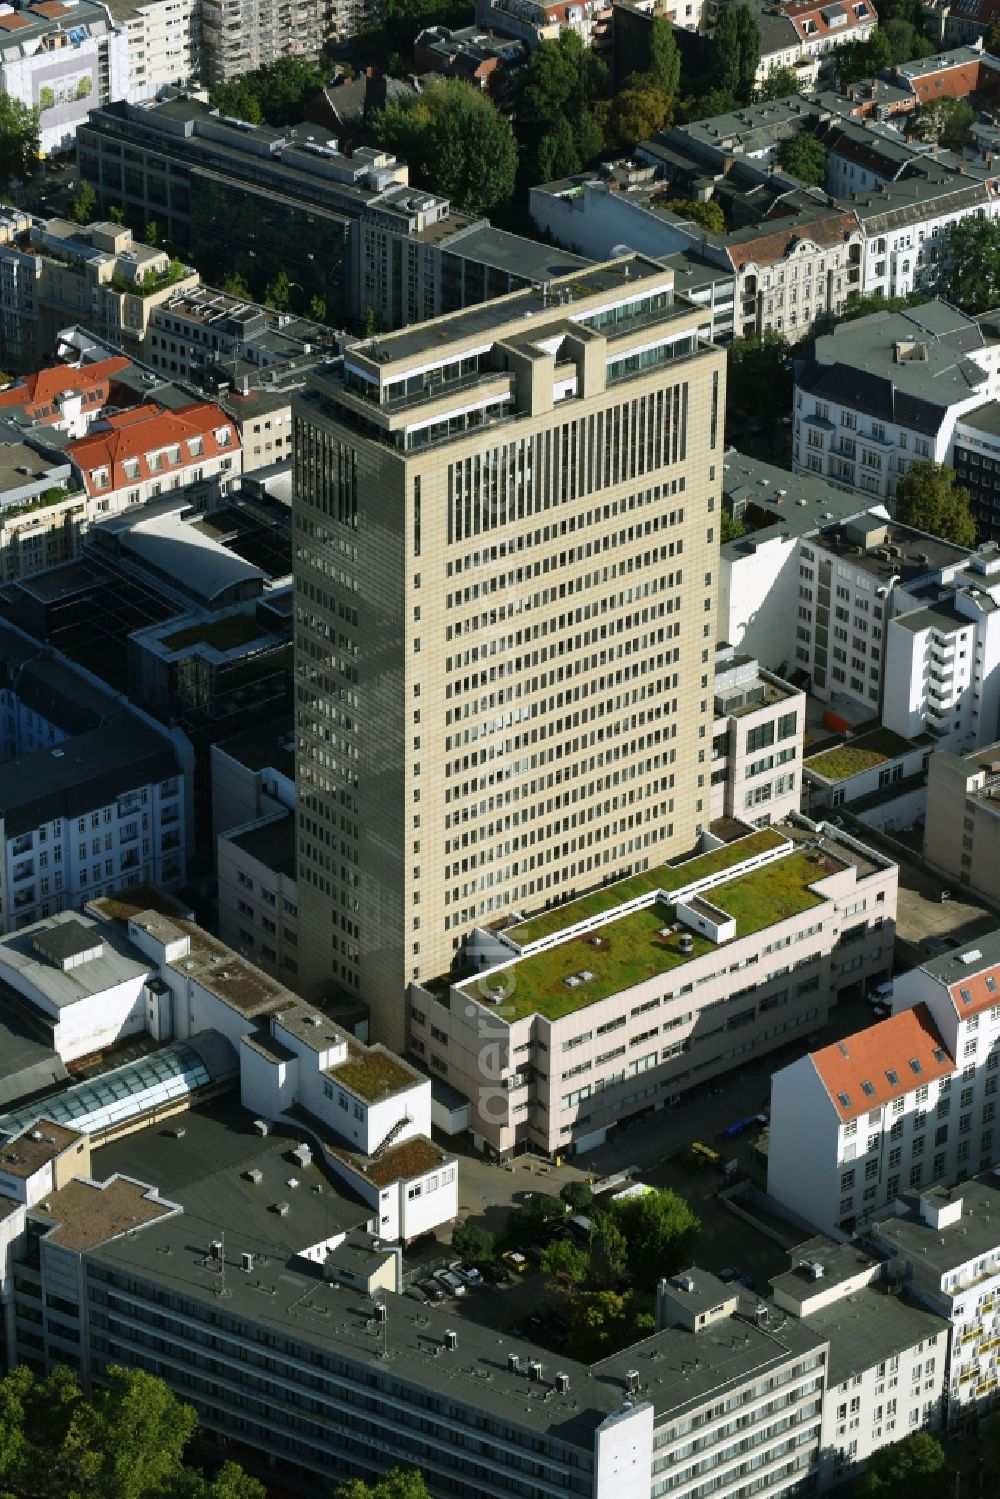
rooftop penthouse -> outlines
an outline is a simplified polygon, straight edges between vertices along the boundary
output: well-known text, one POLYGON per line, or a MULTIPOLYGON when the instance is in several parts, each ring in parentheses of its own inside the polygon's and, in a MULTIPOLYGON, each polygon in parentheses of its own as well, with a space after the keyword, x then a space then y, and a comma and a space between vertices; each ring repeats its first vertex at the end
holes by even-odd
POLYGON ((479 971, 466 979, 411 986, 411 1046, 470 1099, 471 1128, 502 1155, 526 1137, 542 1150, 589 1149, 625 1116, 659 1107, 697 1080, 726 1071, 738 1058, 786 1044, 791 1031, 820 1029, 831 1001, 861 983, 877 981, 889 972, 896 885, 896 866, 850 837, 798 817, 756 832, 727 818, 734 839, 677 864, 659 866, 512 925, 474 932, 465 957, 479 971), (500 1053, 505 1105, 484 1102, 475 1072, 486 1044, 500 1053), (547 1082, 523 1110, 516 1089, 531 1081, 534 1045, 546 1051, 538 1076, 547 1082), (448 1052, 438 1057, 433 1043, 445 1034, 448 1052), (649 1074, 637 1090, 631 1081, 640 1073, 649 1074), (568 1077, 583 1079, 564 1092, 568 1077))

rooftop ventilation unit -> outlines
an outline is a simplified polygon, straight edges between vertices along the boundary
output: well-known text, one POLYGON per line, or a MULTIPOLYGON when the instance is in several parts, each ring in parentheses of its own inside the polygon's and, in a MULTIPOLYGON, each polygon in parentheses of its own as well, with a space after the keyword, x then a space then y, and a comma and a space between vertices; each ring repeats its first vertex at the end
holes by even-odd
POLYGON ((978 961, 982 958, 982 952, 978 949, 972 949, 959 955, 959 961, 965 965, 970 965, 978 961))
POLYGON ((250 1168, 244 1173, 244 1177, 255 1186, 260 1184, 263 1179, 263 1172, 258 1168, 250 1168))
POLYGON ((249 1272, 253 1269, 254 1261, 254 1255, 250 1252, 242 1252, 240 1256, 240 1263, 241 1269, 245 1272, 249 1272))
POLYGON ((286 1202, 279 1202, 274 1205, 274 1211, 277 1215, 282 1217, 287 1216, 290 1210, 290 1205, 286 1202))
POLYGON ((520 1358, 518 1354, 511 1352, 507 1358, 507 1367, 509 1372, 515 1375, 519 1373, 520 1365, 520 1358))
POLYGON ((533 1381, 540 1381, 542 1374, 542 1365, 540 1361, 533 1359, 529 1361, 528 1368, 529 1379, 533 1381))
POLYGON ((210 1253, 212 1258, 216 1260, 222 1260, 223 1245, 221 1240, 213 1240, 210 1245, 210 1253))
POLYGON ((446 1349, 450 1351, 456 1351, 458 1343, 458 1338, 456 1330, 447 1329, 444 1335, 444 1341, 446 1349))
POLYGON ((638 1393, 640 1376, 638 1371, 634 1369, 627 1371, 625 1377, 626 1387, 627 1393, 632 1394, 638 1393))
POLYGON ((568 1392, 569 1388, 569 1376, 565 1373, 561 1372, 556 1374, 555 1379, 555 1387, 558 1392, 564 1394, 568 1392))

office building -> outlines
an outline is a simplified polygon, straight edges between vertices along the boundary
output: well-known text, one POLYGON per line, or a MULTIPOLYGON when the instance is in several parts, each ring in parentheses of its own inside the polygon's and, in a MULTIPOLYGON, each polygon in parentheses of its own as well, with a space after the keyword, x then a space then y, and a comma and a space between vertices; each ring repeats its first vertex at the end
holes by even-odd
POLYGON ((806 358, 796 364, 793 410, 793 466, 796 472, 815 473, 872 498, 892 500, 898 479, 917 458, 950 462, 956 423, 976 408, 996 398, 1000 344, 989 320, 974 319, 938 300, 897 313, 879 313, 840 325, 834 332, 817 338, 806 358))
POLYGON ((756 660, 724 645, 717 648, 715 678, 715 722, 713 726, 711 818, 734 817, 762 828, 799 810, 802 789, 802 742, 805 730, 805 693, 760 667, 756 660), (794 715, 794 732, 788 733, 789 715, 794 715))
MULTIPOLYGON (((549 1154, 592 1149, 626 1120, 650 1114, 694 1086, 822 1028, 831 1004, 887 977, 891 967, 897 873, 895 865, 849 837, 802 822, 754 831, 731 824, 729 842, 714 834, 706 852, 680 863, 652 868, 527 920, 478 930, 470 943, 473 976, 411 986, 411 1047, 425 1064, 470 1100, 470 1125, 477 1148, 505 1157, 526 1147, 549 1154)), ((797 745, 797 732, 786 724, 786 744, 797 745)))
POLYGON ((405 1043, 405 985, 448 971, 469 929, 515 910, 530 910, 686 849, 708 820, 717 547, 714 522, 722 453, 723 356, 697 336, 697 313, 673 300, 672 273, 636 255, 349 350, 341 362, 316 373, 295 409, 295 502, 302 547, 295 564, 300 933, 312 983, 331 982, 371 1003, 374 1033, 400 1049, 405 1043))
POLYGON ((849 1231, 868 1222, 904 1192, 961 1181, 993 1164, 998 1070, 1000 1063, 1000 1003, 998 996, 1000 937, 995 932, 971 945, 947 952, 894 979, 892 1017, 800 1059, 773 1075, 767 1191, 804 1219, 824 1231, 849 1231), (800 1168, 804 1157, 811 1161, 808 1173, 800 1168))

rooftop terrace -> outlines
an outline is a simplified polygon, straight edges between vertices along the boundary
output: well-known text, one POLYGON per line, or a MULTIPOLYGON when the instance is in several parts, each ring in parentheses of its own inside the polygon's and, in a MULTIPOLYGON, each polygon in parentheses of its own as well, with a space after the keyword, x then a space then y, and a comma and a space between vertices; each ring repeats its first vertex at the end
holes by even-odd
POLYGON ((522 949, 541 939, 608 911, 657 889, 679 890, 713 874, 720 873, 752 857, 778 847, 785 841, 781 834, 770 829, 765 829, 677 865, 661 865, 592 891, 577 899, 560 905, 507 929, 506 934, 522 949))
MULTIPOLYGON (((718 945, 690 931, 664 933, 675 919, 675 907, 659 901, 601 927, 598 932, 571 937, 563 943, 528 955, 486 979, 467 982, 463 991, 484 1003, 490 990, 503 989, 503 1017, 510 1022, 535 1013, 554 1021, 718 950, 718 945), (572 986, 565 981, 586 972, 591 976, 572 986)), ((711 889, 711 903, 735 919, 737 940, 818 906, 824 900, 811 886, 845 866, 837 859, 802 847, 783 858, 711 889)), ((703 857, 713 858, 745 846, 745 842, 703 857)))

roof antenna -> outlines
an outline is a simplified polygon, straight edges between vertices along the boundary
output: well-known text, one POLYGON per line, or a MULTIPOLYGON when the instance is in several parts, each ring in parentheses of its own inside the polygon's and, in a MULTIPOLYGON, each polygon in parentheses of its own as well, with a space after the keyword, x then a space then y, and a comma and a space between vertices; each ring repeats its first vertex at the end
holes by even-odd
POLYGON ((220 1283, 217 1294, 222 1298, 226 1298, 232 1295, 231 1290, 227 1288, 226 1281, 226 1263, 224 1230, 220 1234, 220 1242, 221 1246, 220 1257, 220 1283))

